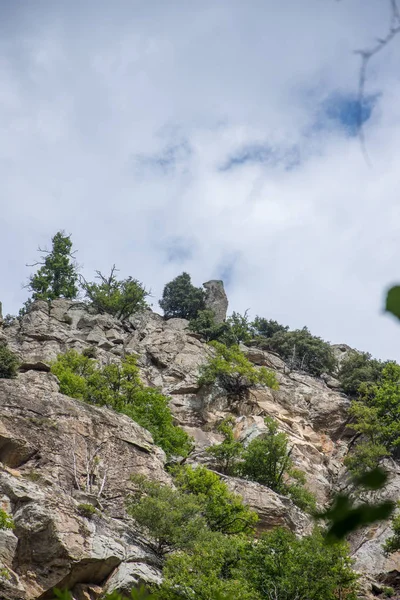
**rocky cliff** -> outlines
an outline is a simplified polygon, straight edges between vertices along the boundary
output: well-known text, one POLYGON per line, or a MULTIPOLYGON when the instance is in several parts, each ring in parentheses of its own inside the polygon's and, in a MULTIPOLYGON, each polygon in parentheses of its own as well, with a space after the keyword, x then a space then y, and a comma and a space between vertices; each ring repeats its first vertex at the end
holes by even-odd
MULTIPOLYGON (((50 373, 49 364, 60 353, 72 348, 81 351, 93 345, 102 364, 129 354, 137 355, 143 381, 169 395, 175 420, 195 439, 196 448, 190 460, 197 463, 205 461, 205 448, 221 439, 214 426, 226 415, 234 415, 236 436, 243 440, 251 440, 265 431, 264 416, 272 415, 290 438, 294 462, 307 473, 307 485, 316 495, 320 506, 327 501, 332 490, 345 483, 342 464, 350 439, 346 426, 349 401, 334 378, 318 379, 289 370, 279 357, 253 347, 242 347, 252 363, 276 371, 280 386, 278 391, 262 388, 254 390, 247 399, 234 402, 219 390, 206 391, 197 384, 198 369, 207 359, 211 351, 198 335, 189 331, 187 321, 180 319, 165 320, 149 310, 123 323, 108 316, 92 314, 85 305, 58 299, 49 305, 38 300, 22 320, 0 330, 0 335, 21 360, 20 374, 13 380, 0 380, 0 506, 13 516, 15 530, 0 530, 0 597, 9 600, 51 599, 53 586, 71 588, 76 600, 93 600, 105 591, 128 590, 138 581, 158 582, 161 574, 159 561, 125 512, 124 498, 130 487, 130 474, 142 473, 156 480, 170 483, 170 478, 164 469, 165 455, 153 442, 150 434, 127 417, 107 409, 94 407, 60 394, 57 379, 50 373), (82 511, 83 504, 92 504, 96 511, 90 520, 82 511)), ((282 523, 300 535, 311 530, 312 521, 289 500, 258 484, 226 477, 227 484, 258 512, 260 531, 282 523)), ((390 533, 390 526, 384 523, 353 536, 352 545, 357 569, 366 575, 365 594, 369 598, 372 588, 368 580, 396 581, 400 570, 400 556, 385 557, 380 546, 390 533)), ((400 487, 400 474, 398 465, 391 465, 391 479, 384 495, 397 498, 400 487)), ((347 346, 335 348, 339 355, 347 351, 347 346)))

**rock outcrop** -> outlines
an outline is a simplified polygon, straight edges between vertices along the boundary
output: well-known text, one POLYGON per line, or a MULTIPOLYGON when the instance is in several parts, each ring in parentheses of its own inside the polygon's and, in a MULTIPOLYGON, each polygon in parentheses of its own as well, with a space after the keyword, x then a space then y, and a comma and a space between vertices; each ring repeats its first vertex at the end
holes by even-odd
MULTIPOLYGON (((349 401, 334 378, 317 379, 301 373, 291 372, 279 357, 254 347, 241 347, 253 365, 274 369, 280 384, 278 392, 262 387, 254 389, 246 399, 234 402, 220 388, 204 389, 197 384, 199 368, 213 351, 188 329, 188 322, 182 318, 167 320, 148 310, 123 323, 107 315, 93 314, 84 304, 57 299, 49 305, 38 300, 22 319, 2 329, 1 333, 21 361, 21 371, 16 380, 0 380, 0 506, 14 516, 15 530, 0 530, 0 598, 11 600, 47 600, 54 586, 66 586, 73 591, 75 600, 94 600, 101 594, 115 589, 127 591, 139 581, 158 582, 161 576, 159 561, 125 512, 125 499, 131 488, 130 474, 142 473, 155 480, 172 484, 164 468, 165 454, 154 444, 150 434, 127 417, 104 408, 94 407, 60 394, 57 379, 49 372, 51 361, 70 348, 80 351, 94 346, 99 361, 104 364, 130 354, 137 356, 142 378, 147 385, 156 386, 171 397, 170 405, 176 420, 195 440, 195 451, 189 460, 199 463, 207 462, 206 447, 222 439, 215 426, 227 415, 235 416, 235 436, 246 444, 256 437, 265 435, 264 416, 272 415, 289 437, 294 463, 307 473, 307 485, 316 495, 320 506, 327 502, 332 490, 342 484, 343 462, 350 436, 346 427, 349 401), (81 511, 84 504, 92 504, 96 512, 89 518, 81 511), (6 569, 9 576, 1 577, 1 568, 6 569), (91 460, 96 463, 96 471, 91 471, 91 460)), ((289 500, 258 484, 226 477, 227 485, 260 515, 259 532, 281 524, 302 535, 312 530, 312 521, 289 500)), ((359 533, 351 540, 357 568, 377 580, 388 581, 400 573, 400 556, 385 557, 380 544, 390 533, 390 524, 384 524, 359 533)), ((220 322, 226 317, 227 300, 222 287, 209 281, 209 302, 220 322)), ((384 494, 399 497, 400 474, 393 465, 391 482, 384 494)))
POLYGON ((212 310, 214 314, 216 323, 223 323, 226 318, 228 306, 228 299, 225 292, 223 282, 220 280, 211 280, 203 284, 203 285, 206 290, 206 308, 212 310))

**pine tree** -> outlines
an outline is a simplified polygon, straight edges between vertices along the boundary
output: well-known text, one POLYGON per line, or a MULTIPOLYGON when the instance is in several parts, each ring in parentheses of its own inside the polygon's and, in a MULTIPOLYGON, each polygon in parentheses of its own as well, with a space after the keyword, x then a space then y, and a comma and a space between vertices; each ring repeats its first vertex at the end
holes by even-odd
POLYGON ((39 249, 42 254, 40 261, 31 266, 41 265, 37 272, 31 276, 27 287, 32 293, 32 298, 28 300, 25 306, 28 307, 32 300, 44 300, 49 301, 59 298, 75 299, 78 293, 77 283, 78 279, 77 265, 72 250, 72 243, 70 235, 65 235, 64 231, 59 231, 52 237, 52 251, 39 249))
POLYGON ((205 291, 192 285, 190 275, 184 272, 166 285, 163 291, 163 296, 159 303, 164 312, 165 319, 174 318, 195 319, 200 311, 205 310, 205 291))

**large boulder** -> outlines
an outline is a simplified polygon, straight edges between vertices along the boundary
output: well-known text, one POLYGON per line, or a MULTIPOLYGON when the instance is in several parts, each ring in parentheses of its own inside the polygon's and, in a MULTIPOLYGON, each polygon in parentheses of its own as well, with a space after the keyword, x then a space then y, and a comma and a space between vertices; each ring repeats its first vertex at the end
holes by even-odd
POLYGON ((257 529, 259 533, 266 531, 278 526, 285 527, 293 531, 299 535, 303 535, 311 533, 313 526, 312 519, 306 515, 286 497, 276 493, 270 489, 258 483, 246 481, 242 479, 229 477, 225 479, 228 486, 231 491, 242 496, 244 502, 259 514, 259 521, 257 525, 257 529))

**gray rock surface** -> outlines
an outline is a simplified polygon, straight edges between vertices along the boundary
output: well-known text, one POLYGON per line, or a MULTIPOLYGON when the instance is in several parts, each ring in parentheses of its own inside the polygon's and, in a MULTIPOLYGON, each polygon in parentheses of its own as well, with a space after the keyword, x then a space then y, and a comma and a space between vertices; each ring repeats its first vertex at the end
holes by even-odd
MULTIPOLYGON (((1 330, 11 349, 17 353, 22 363, 21 371, 16 380, 0 380, 0 504, 14 517, 15 531, 0 532, 0 567, 8 570, 9 578, 0 577, 0 599, 27 600, 50 598, 52 586, 69 586, 76 600, 96 600, 104 591, 127 590, 138 582, 159 582, 161 574, 160 564, 125 512, 124 498, 130 489, 130 475, 138 472, 169 485, 171 480, 164 470, 165 454, 154 445, 150 434, 128 418, 105 408, 97 408, 59 394, 57 379, 49 372, 50 364, 59 354, 73 348, 79 351, 92 347, 100 363, 117 362, 126 354, 136 355, 143 381, 171 397, 170 406, 175 418, 194 438, 195 448, 191 461, 206 464, 209 459, 206 448, 222 439, 215 426, 225 417, 233 414, 235 436, 246 444, 256 437, 266 435, 265 416, 272 415, 289 437, 294 463, 306 472, 308 486, 316 495, 320 506, 326 503, 333 488, 346 484, 341 478, 350 433, 346 428, 349 400, 340 391, 335 378, 327 377, 318 379, 289 370, 278 356, 253 347, 241 347, 256 367, 265 366, 275 372, 280 384, 278 391, 257 387, 244 400, 234 401, 217 387, 201 388, 198 383, 199 368, 212 354, 212 350, 188 329, 188 322, 183 319, 166 320, 148 309, 122 323, 107 315, 95 315, 82 303, 56 299, 53 303, 35 302, 26 316, 1 330), (98 477, 91 490, 84 490, 87 453, 96 450, 98 455, 98 477), (91 520, 83 517, 78 508, 80 503, 92 503, 98 510, 91 520), (106 483, 99 498, 102 474, 106 472, 106 483)), ((311 520, 289 500, 261 485, 228 477, 227 484, 259 513, 261 531, 281 524, 302 535, 310 531, 311 520)), ((368 577, 381 580, 400 573, 400 556, 384 557, 381 542, 390 535, 390 523, 359 532, 351 541, 357 568, 369 576, 363 579, 366 598, 373 584, 368 577)), ((209 281, 205 286, 220 321, 226 318, 227 300, 222 287, 209 281)), ((400 472, 392 465, 392 479, 385 493, 397 499, 400 493, 400 472)), ((336 352, 342 356, 352 350, 341 345, 336 352)))
POLYGON ((228 299, 225 292, 223 282, 219 280, 211 280, 203 284, 203 285, 206 290, 206 308, 212 310, 214 314, 216 323, 221 323, 225 321, 228 307, 228 299))

